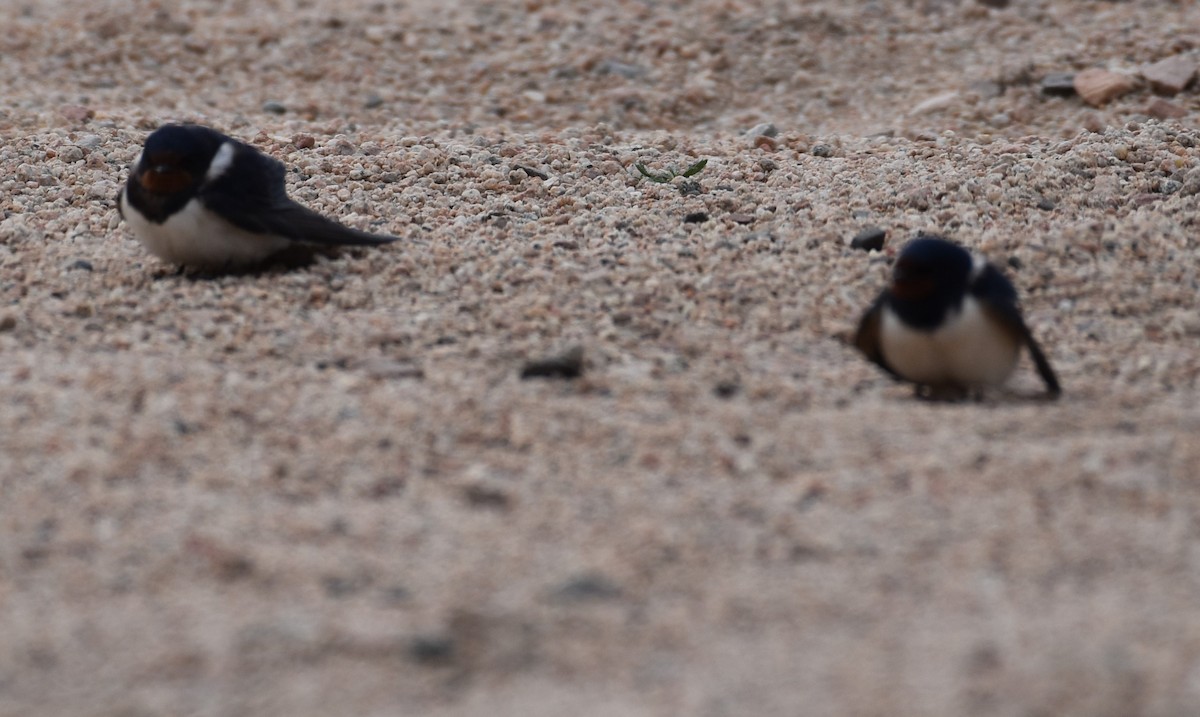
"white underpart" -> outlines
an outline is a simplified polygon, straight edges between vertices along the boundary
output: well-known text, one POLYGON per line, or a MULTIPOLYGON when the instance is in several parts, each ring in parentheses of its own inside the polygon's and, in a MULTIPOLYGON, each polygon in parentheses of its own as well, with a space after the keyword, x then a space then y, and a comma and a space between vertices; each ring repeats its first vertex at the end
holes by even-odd
POLYGON ((196 199, 192 199, 179 211, 173 214, 162 224, 153 223, 130 206, 123 189, 121 201, 125 220, 135 235, 152 254, 170 263, 208 269, 233 269, 250 266, 289 246, 289 240, 275 235, 253 233, 237 227, 206 208, 196 199))
POLYGON ((973 297, 966 296, 958 312, 948 314, 942 325, 935 331, 918 331, 909 327, 888 307, 883 307, 880 341, 884 359, 901 377, 916 383, 937 386, 981 387, 1000 385, 1012 374, 1018 360, 1020 345, 1008 332, 987 315, 973 297))

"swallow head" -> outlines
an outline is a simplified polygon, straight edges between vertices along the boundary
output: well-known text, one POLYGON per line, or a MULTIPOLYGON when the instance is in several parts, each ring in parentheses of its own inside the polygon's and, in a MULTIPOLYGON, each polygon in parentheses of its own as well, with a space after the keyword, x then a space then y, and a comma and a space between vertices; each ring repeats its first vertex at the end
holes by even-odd
MULTIPOLYGON (((207 128, 191 125, 166 125, 153 132, 146 140, 142 153, 134 168, 132 177, 142 191, 151 196, 162 197, 193 191, 211 174, 215 163, 224 154, 222 136, 207 128)), ((225 161, 221 171, 227 168, 228 160, 225 161)))
POLYGON ((198 193, 205 182, 210 181, 228 170, 233 161, 236 148, 233 141, 212 129, 195 125, 164 125, 149 135, 138 158, 134 163, 119 204, 123 217, 126 210, 132 208, 151 222, 159 224, 184 207, 198 193))
POLYGON ((888 290, 889 304, 912 325, 930 328, 939 325, 946 312, 957 308, 965 295, 974 269, 974 259, 966 249, 939 237, 921 236, 905 245, 894 264, 892 280, 888 290))
POLYGON ((957 245, 938 237, 922 236, 911 241, 903 248, 894 265, 891 289, 894 296, 904 300, 919 300, 932 298, 940 294, 959 294, 967 287, 973 265, 973 259, 968 251, 957 245))

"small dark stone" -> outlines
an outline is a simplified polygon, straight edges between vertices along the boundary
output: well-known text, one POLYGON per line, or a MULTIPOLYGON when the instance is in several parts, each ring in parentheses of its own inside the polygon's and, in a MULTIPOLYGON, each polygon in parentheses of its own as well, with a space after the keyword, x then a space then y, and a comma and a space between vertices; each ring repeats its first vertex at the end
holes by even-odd
POLYGON ((76 259, 65 268, 69 271, 72 270, 81 270, 89 272, 94 271, 94 265, 90 262, 84 259, 76 259))
POLYGON ((470 505, 483 508, 505 509, 509 508, 510 500, 508 494, 497 488, 476 484, 465 487, 463 493, 465 498, 470 505))
POLYGON ((799 511, 803 511, 808 509, 821 500, 825 495, 826 490, 824 486, 820 484, 811 485, 796 503, 795 508, 799 511))
POLYGON ((729 219, 735 223, 744 225, 753 223, 755 219, 754 215, 746 213, 733 213, 729 215, 729 219))
POLYGON ((287 108, 283 103, 276 101, 265 101, 262 106, 262 110, 267 113, 281 115, 287 113, 287 108))
POLYGON ((694 180, 686 180, 679 182, 678 187, 681 196, 696 196, 702 193, 702 189, 700 183, 694 180))
POLYGON ((603 61, 596 66, 595 73, 601 75, 616 75, 628 79, 638 79, 646 74, 645 68, 635 65, 609 59, 603 61))
POLYGON ((1058 72, 1046 74, 1042 79, 1040 84, 1042 93, 1049 96, 1067 97, 1075 95, 1076 91, 1074 81, 1075 77, 1074 73, 1058 72))
POLYGON ((561 602, 580 602, 610 600, 621 596, 621 588, 604 575, 596 573, 587 573, 570 579, 554 591, 554 600, 561 602))
POLYGON ((1045 197, 1041 197, 1037 203, 1037 208, 1041 210, 1048 211, 1055 209, 1056 205, 1054 201, 1045 197))
POLYGON ((878 227, 871 227, 861 231, 853 237, 850 244, 851 248, 866 251, 880 251, 883 249, 886 237, 886 230, 878 227))
POLYGON ((522 368, 520 375, 521 379, 540 378, 549 378, 572 379, 580 377, 583 373, 583 347, 576 345, 559 355, 527 362, 522 368))
POLYGON ((513 165, 513 169, 522 171, 528 176, 535 177, 544 181, 549 180, 550 176, 547 173, 528 166, 519 164, 513 165))
POLYGON ((379 95, 371 92, 364 101, 364 108, 371 109, 381 107, 384 103, 384 99, 379 95))
POLYGON ((709 221, 709 215, 705 212, 692 212, 685 215, 683 219, 683 223, 703 223, 709 221))
POLYGON ((412 596, 410 591, 402 585, 393 585, 382 590, 382 596, 385 602, 391 604, 400 604, 410 601, 412 596))
POLYGON ((718 397, 724 399, 729 399, 738 393, 741 387, 737 381, 733 380, 719 381, 714 388, 714 394, 718 397))
POLYGON ((409 644, 407 651, 410 658, 418 663, 429 666, 439 666, 448 664, 454 656, 454 642, 452 638, 443 636, 423 636, 414 638, 409 644))
POLYGON ((1009 0, 977 0, 978 3, 987 7, 997 9, 1007 8, 1009 4, 1009 0))
POLYGON ((350 577, 330 575, 324 577, 321 582, 327 596, 334 598, 341 598, 354 594, 364 587, 364 580, 350 577))
POLYGON ((816 157, 827 158, 833 156, 833 150, 829 145, 819 144, 812 147, 811 154, 816 157))
POLYGON ((1019 271, 1023 268, 1024 264, 1022 260, 1017 256, 1013 255, 1008 257, 1007 262, 1006 260, 1007 265, 1015 271, 1019 271))

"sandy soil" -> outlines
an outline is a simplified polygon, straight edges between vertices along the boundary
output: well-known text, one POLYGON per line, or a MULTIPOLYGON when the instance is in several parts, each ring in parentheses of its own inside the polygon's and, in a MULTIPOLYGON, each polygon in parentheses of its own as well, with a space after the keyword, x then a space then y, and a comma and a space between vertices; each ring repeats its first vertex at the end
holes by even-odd
POLYGON ((1145 82, 1102 107, 1041 93, 1043 75, 1100 66, 1121 72, 1200 49, 1200 8, 1190 2, 1014 2, 1003 10, 968 1, 478 3, 447 1, 5 2, 0 80, 0 715, 832 715, 1200 715, 1200 316, 1199 312, 1200 95, 1194 86, 1171 98, 1171 121, 1145 82), (146 254, 120 223, 112 200, 148 130, 167 120, 204 121, 287 162, 293 196, 352 225, 402 236, 402 243, 289 271, 217 279, 181 275, 146 254), (1045 404, 1027 361, 1007 391, 973 404, 919 403, 853 352, 845 337, 886 277, 894 249, 918 231, 938 231, 986 253, 1020 286, 1028 319, 1064 381, 1064 398, 1045 404), (578 380, 520 380, 523 364, 581 345, 586 373, 578 380), (678 171, 705 157, 709 165, 691 180, 644 181, 634 167, 678 171), (884 253, 850 250, 849 238, 869 226, 889 232, 884 253))

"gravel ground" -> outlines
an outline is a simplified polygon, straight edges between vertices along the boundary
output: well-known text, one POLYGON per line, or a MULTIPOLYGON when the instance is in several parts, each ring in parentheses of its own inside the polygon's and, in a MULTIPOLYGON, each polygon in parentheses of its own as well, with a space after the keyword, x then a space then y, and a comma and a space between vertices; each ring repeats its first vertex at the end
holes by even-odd
POLYGON ((779 3, 594 1, 585 5, 279 0, 271 3, 34 1, 8 4, 0 51, 0 711, 4 715, 852 715, 1194 715, 1200 713, 1200 277, 1200 90, 1157 98, 1137 70, 1165 58, 1200 59, 1200 7, 1190 2, 1013 2, 1005 9, 948 0, 779 3), (292 196, 351 225, 402 237, 398 244, 249 276, 194 277, 150 258, 119 222, 113 199, 148 130, 168 120, 202 121, 286 162, 292 196), (1047 404, 1027 359, 1008 389, 975 404, 921 403, 853 352, 846 338, 887 275, 896 247, 919 231, 939 232, 987 254, 1019 285, 1028 321, 1060 374, 1066 395, 1047 404), (1041 91, 1043 76, 1096 66, 1134 78, 1131 91, 1099 106, 1041 91), (521 380, 524 365, 582 347, 582 378, 521 380), (884 252, 852 251, 849 238, 873 226, 888 232, 884 252), (657 184, 635 170, 679 171, 707 158, 698 175, 657 184))

